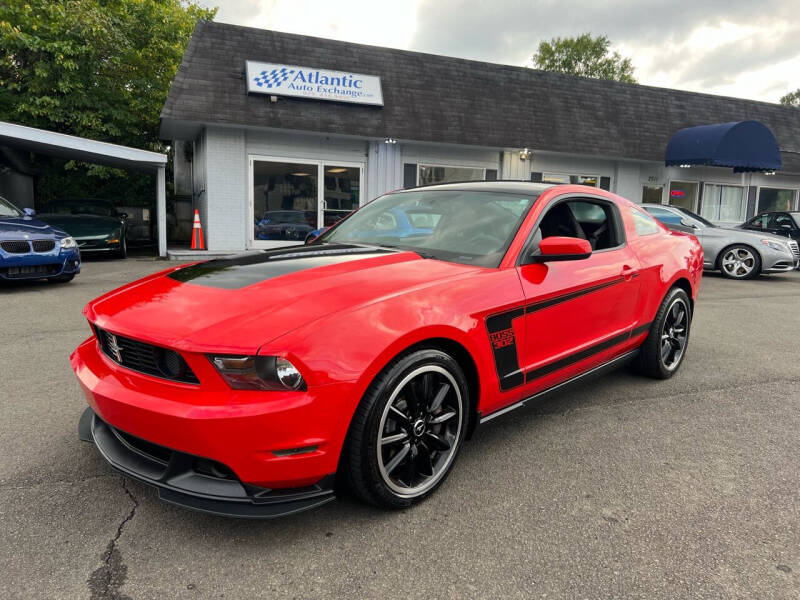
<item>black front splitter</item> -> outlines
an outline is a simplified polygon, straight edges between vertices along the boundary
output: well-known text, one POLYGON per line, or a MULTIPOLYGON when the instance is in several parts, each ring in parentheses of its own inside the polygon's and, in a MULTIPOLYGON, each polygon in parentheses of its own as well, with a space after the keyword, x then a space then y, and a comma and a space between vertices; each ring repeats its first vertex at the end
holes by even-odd
POLYGON ((313 486, 290 489, 266 489, 243 483, 237 479, 213 477, 193 470, 199 457, 151 444, 108 425, 87 406, 79 421, 78 430, 80 440, 94 443, 103 457, 113 468, 127 476, 157 489, 160 499, 179 506, 211 514, 230 517, 263 519, 281 517, 311 509, 334 500, 334 475, 329 475, 313 486), (148 452, 147 448, 157 448, 158 456, 148 452))

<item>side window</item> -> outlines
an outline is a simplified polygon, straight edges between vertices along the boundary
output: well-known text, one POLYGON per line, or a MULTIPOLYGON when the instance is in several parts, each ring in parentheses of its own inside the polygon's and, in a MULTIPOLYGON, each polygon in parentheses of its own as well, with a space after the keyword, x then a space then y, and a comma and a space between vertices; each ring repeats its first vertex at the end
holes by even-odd
POLYGON ((753 228, 758 229, 762 229, 766 228, 769 217, 766 213, 765 215, 761 215, 757 216, 747 223, 747 226, 753 228))
POLYGON ((617 211, 607 202, 596 201, 589 199, 561 201, 549 208, 541 221, 533 242, 538 243, 541 239, 555 236, 574 237, 588 240, 595 251, 617 247, 624 241, 620 234, 619 219, 617 211))
POLYGON ((787 225, 789 229, 795 228, 794 227, 791 217, 786 213, 776 213, 771 217, 768 227, 771 229, 778 229, 785 228, 787 225))
POLYGON ((653 217, 645 212, 637 208, 631 207, 630 211, 633 218, 635 229, 638 235, 643 236, 655 234, 661 231, 653 217))
POLYGON ((672 224, 681 224, 682 217, 668 210, 654 207, 648 207, 645 210, 654 217, 663 223, 672 224))

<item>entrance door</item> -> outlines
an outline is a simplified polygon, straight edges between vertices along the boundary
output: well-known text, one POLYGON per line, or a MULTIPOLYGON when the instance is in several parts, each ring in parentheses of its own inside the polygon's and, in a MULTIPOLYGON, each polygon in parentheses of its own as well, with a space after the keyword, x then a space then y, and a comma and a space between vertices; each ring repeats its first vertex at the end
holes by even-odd
POLYGON ((358 163, 328 163, 318 161, 264 157, 251 157, 250 214, 252 229, 249 235, 249 247, 268 248, 303 243, 311 232, 332 225, 361 204, 363 184, 363 165, 358 163))
POLYGON ((698 186, 698 182, 693 182, 671 181, 669 190, 668 205, 677 206, 694 212, 695 210, 698 186))

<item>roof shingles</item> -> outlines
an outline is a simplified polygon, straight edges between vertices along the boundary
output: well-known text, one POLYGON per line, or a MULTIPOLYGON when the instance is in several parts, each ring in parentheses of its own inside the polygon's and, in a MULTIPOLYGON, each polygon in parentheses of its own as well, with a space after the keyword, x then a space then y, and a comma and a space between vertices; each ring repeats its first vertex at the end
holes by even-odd
POLYGON ((504 148, 527 147, 534 149, 661 161, 670 136, 679 129, 699 125, 753 119, 767 124, 777 138, 783 152, 784 170, 800 171, 800 110, 775 104, 550 73, 529 68, 508 66, 202 21, 195 30, 162 111, 162 136, 171 137, 172 124, 180 121, 280 128, 362 136, 504 148), (247 94, 244 73, 245 60, 285 63, 381 76, 384 107, 290 98, 271 104, 264 96, 247 94))

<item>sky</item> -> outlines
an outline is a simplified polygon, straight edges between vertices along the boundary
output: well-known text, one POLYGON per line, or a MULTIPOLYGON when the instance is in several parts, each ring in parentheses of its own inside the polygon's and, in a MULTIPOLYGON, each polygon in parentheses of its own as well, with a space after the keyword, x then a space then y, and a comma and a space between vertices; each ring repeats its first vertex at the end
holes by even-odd
POLYGON ((587 33, 608 35, 615 50, 632 59, 638 81, 643 84, 774 102, 784 94, 800 87, 800 0, 551 0, 199 0, 200 4, 219 7, 215 21, 328 38, 520 66, 532 66, 531 58, 541 40, 587 33))

